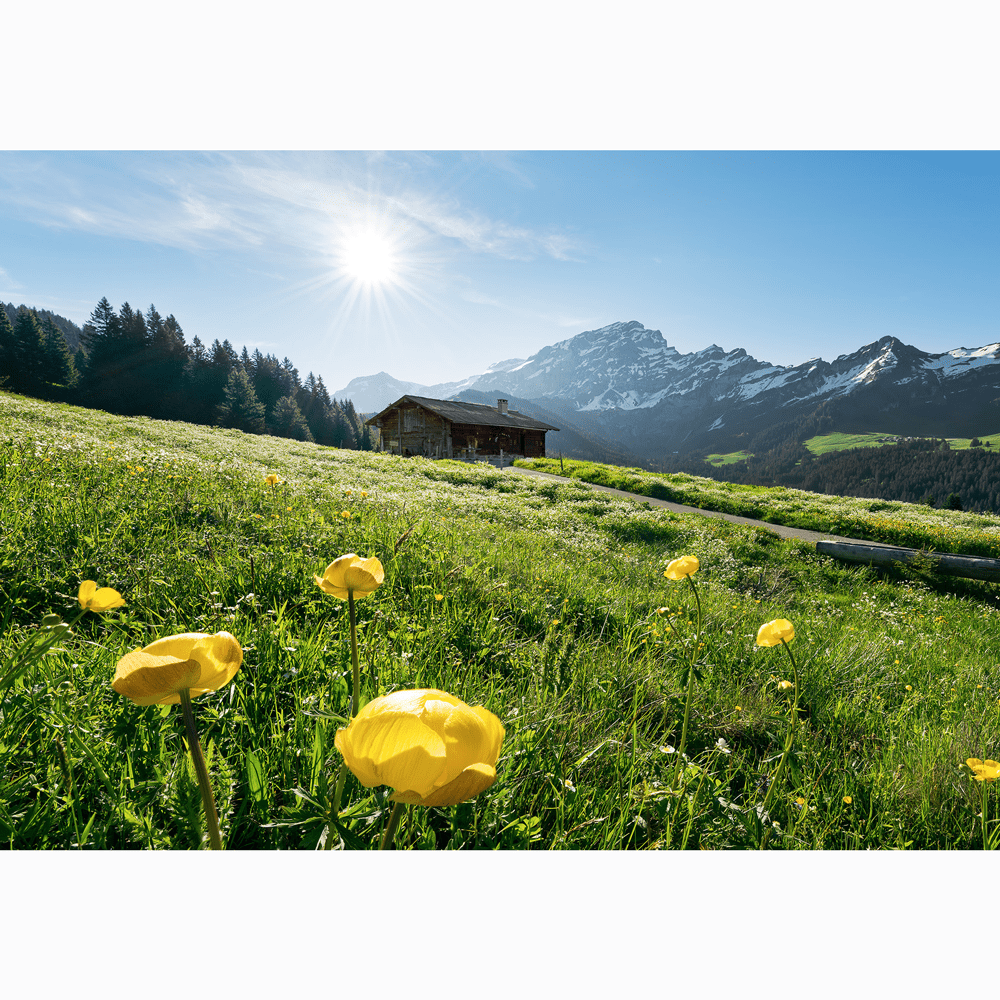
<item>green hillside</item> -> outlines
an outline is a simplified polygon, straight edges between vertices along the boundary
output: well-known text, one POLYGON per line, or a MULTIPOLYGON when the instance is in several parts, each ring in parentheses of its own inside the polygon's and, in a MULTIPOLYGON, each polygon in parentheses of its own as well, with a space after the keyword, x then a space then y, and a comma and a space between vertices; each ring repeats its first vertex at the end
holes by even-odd
MULTIPOLYGON (((879 447, 899 441, 901 436, 879 432, 851 433, 834 432, 814 436, 802 442, 813 455, 820 455, 863 447, 879 447)), ((946 438, 952 450, 962 450, 971 447, 973 440, 980 440, 984 446, 993 447, 1000 446, 1000 431, 978 438, 946 438)), ((753 455, 745 451, 708 454, 705 460, 715 465, 726 465, 745 460, 753 455)))
POLYGON ((313 582, 331 560, 350 551, 382 561, 385 582, 357 604, 362 701, 402 688, 439 688, 497 715, 506 731, 493 785, 468 802, 439 808, 406 806, 395 846, 408 849, 975 848, 997 840, 995 788, 972 780, 963 760, 996 758, 998 605, 991 585, 843 566, 762 529, 665 511, 593 492, 580 483, 538 482, 508 470, 348 451, 229 430, 116 416, 0 393, 0 603, 0 838, 12 848, 185 849, 205 846, 201 805, 178 707, 139 707, 109 686, 121 656, 156 639, 184 632, 230 632, 244 649, 243 665, 230 684, 193 700, 226 848, 241 849, 376 848, 390 812, 387 787, 366 788, 348 774, 338 816, 332 806, 341 759, 333 740, 348 714, 352 671, 347 606, 313 582), (46 614, 73 618, 84 579, 121 592, 124 607, 85 615, 40 658, 30 658, 46 614), (785 648, 757 646, 758 628, 776 618, 793 623, 798 686, 785 648), (663 576, 672 559, 695 555, 701 567, 687 580, 663 576), (988 786, 986 824, 977 819, 988 786))
MULTIPOLYGON (((878 447, 896 442, 900 436, 876 432, 852 434, 836 432, 812 437, 802 443, 815 455, 863 447, 878 447)), ((983 446, 992 447, 1000 446, 1000 431, 977 438, 947 438, 949 446, 952 450, 963 450, 971 447, 974 440, 980 441, 983 446)))

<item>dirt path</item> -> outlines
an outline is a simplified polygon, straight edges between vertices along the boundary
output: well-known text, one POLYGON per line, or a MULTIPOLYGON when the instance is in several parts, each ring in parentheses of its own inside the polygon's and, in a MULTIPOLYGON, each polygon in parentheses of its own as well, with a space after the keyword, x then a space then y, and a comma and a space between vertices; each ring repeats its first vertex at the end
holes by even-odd
MULTIPOLYGON (((580 480, 513 466, 503 469, 507 471, 567 483, 573 482, 580 483, 592 489, 635 501, 648 503, 652 506, 661 507, 677 513, 694 513, 766 529, 771 531, 783 538, 793 538, 812 543, 826 539, 837 541, 860 542, 864 540, 849 538, 829 533, 780 525, 741 516, 689 506, 586 482, 580 480)), ((883 544, 867 541, 868 545, 883 544)))

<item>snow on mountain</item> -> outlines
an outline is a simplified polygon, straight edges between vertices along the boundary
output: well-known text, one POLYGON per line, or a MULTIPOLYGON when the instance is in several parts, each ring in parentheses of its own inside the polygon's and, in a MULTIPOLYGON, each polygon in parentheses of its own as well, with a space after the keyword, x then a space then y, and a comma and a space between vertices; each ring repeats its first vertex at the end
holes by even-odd
POLYGON ((994 402, 1000 407, 1000 342, 977 348, 958 348, 943 354, 927 354, 890 336, 828 362, 816 357, 793 367, 758 361, 739 348, 728 352, 715 345, 684 355, 666 341, 661 332, 630 320, 580 334, 544 348, 528 359, 512 359, 492 365, 487 371, 462 381, 426 386, 394 380, 384 372, 354 381, 334 395, 353 399, 361 412, 379 410, 407 392, 443 399, 467 391, 532 400, 544 406, 555 406, 568 422, 575 414, 617 429, 622 441, 639 454, 641 442, 658 440, 661 448, 689 447, 709 434, 731 435, 763 423, 793 419, 827 402, 859 407, 879 421, 886 413, 902 425, 915 413, 930 428, 943 402, 989 419, 994 402))

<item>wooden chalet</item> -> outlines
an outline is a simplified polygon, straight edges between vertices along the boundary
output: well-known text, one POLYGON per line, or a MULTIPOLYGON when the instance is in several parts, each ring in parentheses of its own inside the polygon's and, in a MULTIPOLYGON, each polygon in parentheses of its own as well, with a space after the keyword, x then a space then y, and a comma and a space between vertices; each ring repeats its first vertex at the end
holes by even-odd
POLYGON ((383 449, 405 456, 421 455, 432 458, 450 458, 480 461, 502 457, 545 457, 545 431, 559 429, 508 409, 506 399, 498 399, 497 407, 464 402, 405 395, 365 422, 380 430, 383 449))

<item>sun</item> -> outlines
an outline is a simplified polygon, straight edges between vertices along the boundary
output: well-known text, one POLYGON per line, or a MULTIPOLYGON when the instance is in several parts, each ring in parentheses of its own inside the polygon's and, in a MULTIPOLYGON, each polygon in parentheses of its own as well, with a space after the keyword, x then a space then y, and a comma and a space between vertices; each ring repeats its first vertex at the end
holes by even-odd
POLYGON ((367 286, 375 287, 393 284, 397 279, 397 261, 393 243, 384 236, 373 230, 351 233, 344 240, 341 254, 343 270, 351 280, 367 286))

